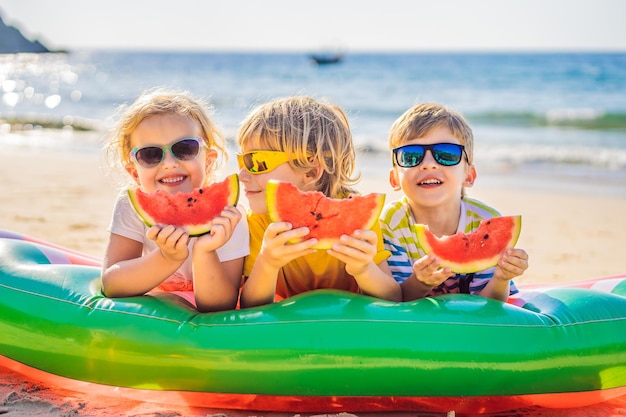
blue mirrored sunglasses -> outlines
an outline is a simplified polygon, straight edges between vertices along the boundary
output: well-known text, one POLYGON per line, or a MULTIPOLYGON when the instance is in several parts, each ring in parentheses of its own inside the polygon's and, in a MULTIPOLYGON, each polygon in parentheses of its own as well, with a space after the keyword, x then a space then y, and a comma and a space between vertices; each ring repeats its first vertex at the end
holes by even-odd
POLYGON ((465 152, 465 160, 468 160, 465 151, 465 147, 463 145, 451 143, 438 143, 426 145, 414 144, 401 146, 393 149, 393 162, 399 166, 405 168, 415 167, 422 163, 426 155, 426 151, 430 151, 437 163, 443 166, 453 166, 460 163, 465 152))

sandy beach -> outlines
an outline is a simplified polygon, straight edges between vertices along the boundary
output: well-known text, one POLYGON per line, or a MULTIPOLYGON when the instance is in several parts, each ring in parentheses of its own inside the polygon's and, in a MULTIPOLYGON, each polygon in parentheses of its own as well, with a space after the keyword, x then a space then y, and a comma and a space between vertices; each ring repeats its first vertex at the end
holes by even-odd
MULTIPOLYGON (((626 184, 616 185, 615 192, 589 193, 594 184, 566 184, 538 187, 535 178, 520 178, 520 174, 494 169, 482 170, 478 166, 478 179, 474 188, 469 190, 469 195, 489 203, 506 215, 519 214, 523 216, 522 234, 517 246, 526 250, 530 256, 530 268, 516 283, 555 283, 625 273, 626 265, 622 253, 626 245, 626 197, 623 191, 626 184)), ((0 151, 0 194, 3 202, 0 208, 0 227, 99 257, 103 255, 106 242, 108 225, 120 178, 110 175, 101 155, 78 152, 70 154, 44 149, 11 148, 0 151)), ((44 415, 49 416, 83 415, 200 416, 242 416, 250 414, 215 410, 177 409, 163 405, 116 401, 112 404, 105 398, 90 398, 78 393, 52 391, 9 371, 0 369, 0 414, 10 416, 44 415)), ((363 178, 359 186, 362 192, 386 192, 388 201, 398 197, 388 186, 386 169, 362 169, 363 178)), ((625 415, 626 399, 603 404, 591 410, 538 412, 531 415, 552 416, 625 415)), ((380 155, 360 155, 360 167, 386 166, 387 158, 380 155)))

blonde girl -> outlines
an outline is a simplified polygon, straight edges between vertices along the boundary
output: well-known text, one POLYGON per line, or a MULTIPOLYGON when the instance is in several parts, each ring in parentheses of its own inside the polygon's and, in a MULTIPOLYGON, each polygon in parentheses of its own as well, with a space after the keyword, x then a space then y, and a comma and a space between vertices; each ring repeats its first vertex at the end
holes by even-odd
MULTIPOLYGON (((103 292, 110 297, 124 297, 141 295, 153 290, 193 292, 192 301, 200 311, 216 311, 234 308, 237 304, 244 257, 248 254, 249 234, 243 211, 236 207, 226 207, 219 217, 214 220, 211 233, 192 239, 184 228, 170 225, 156 225, 148 229, 134 212, 124 189, 116 200, 109 229, 110 234, 102 269, 103 292)), ((208 115, 202 102, 192 97, 190 93, 157 89, 143 94, 123 112, 117 125, 111 132, 107 146, 107 155, 123 167, 132 185, 137 185, 147 192, 162 190, 172 193, 180 191, 187 192, 212 182, 216 172, 225 157, 224 139, 208 115)))

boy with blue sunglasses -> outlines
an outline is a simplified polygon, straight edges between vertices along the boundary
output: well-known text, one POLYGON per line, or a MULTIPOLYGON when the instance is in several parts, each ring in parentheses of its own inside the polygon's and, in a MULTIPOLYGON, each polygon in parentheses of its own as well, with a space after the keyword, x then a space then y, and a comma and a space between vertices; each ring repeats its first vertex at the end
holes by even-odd
POLYGON ((481 220, 501 216, 498 211, 484 203, 467 197, 464 188, 472 186, 476 178, 476 170, 473 164, 473 133, 463 116, 458 113, 439 104, 429 103, 413 106, 392 124, 389 138, 393 167, 390 171, 390 183, 394 190, 401 190, 405 196, 388 204, 381 215, 381 225, 386 249, 392 253, 388 263, 394 277, 401 285, 404 301, 449 293, 471 293, 503 301, 518 291, 512 279, 523 274, 528 267, 528 255, 523 249, 509 248, 502 255, 497 266, 472 274, 455 274, 447 267, 441 268, 439 259, 432 255, 425 254, 411 226, 418 223, 427 225, 436 236, 452 235, 458 232, 469 233, 477 228, 481 220))

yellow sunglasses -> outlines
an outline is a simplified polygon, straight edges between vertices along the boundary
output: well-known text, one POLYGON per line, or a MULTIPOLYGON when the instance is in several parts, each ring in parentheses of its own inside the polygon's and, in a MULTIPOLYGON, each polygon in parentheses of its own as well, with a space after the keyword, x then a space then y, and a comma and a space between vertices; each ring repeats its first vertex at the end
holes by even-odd
POLYGON ((252 151, 241 154, 237 154, 237 158, 239 169, 244 168, 251 174, 259 174, 269 172, 273 170, 280 165, 290 160, 286 152, 265 150, 259 150, 257 151, 252 151))

